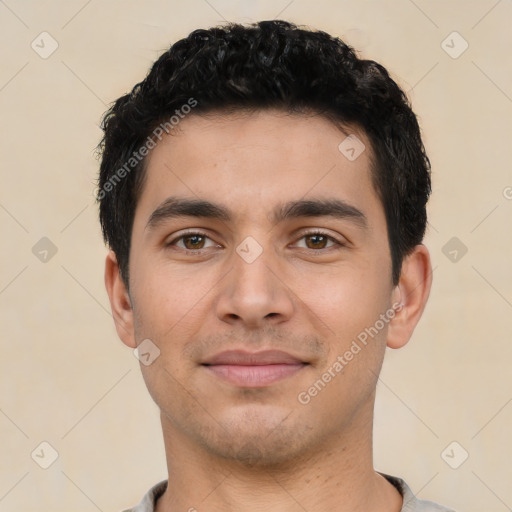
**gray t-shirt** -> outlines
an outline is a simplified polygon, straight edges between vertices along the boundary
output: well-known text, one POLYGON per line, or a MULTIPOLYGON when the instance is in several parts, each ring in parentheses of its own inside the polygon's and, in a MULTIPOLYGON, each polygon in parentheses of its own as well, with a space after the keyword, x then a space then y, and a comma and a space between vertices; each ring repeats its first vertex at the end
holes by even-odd
MULTIPOLYGON (((405 481, 399 478, 386 475, 381 473, 384 477, 398 489, 403 498, 403 504, 401 512, 455 512, 454 510, 430 501, 422 500, 416 498, 405 481)), ((167 486, 167 480, 164 480, 151 488, 142 499, 139 504, 132 508, 128 509, 122 512, 154 512, 157 499, 163 494, 167 486)))

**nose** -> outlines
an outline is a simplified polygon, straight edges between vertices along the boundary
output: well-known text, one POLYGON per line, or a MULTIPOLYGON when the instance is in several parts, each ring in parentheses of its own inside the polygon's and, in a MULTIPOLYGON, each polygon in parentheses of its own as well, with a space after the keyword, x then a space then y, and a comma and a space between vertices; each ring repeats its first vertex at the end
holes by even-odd
POLYGON ((276 268, 276 264, 267 257, 265 251, 255 260, 250 263, 246 261, 236 253, 233 254, 233 268, 220 283, 220 289, 215 306, 217 318, 234 326, 238 324, 248 329, 258 329, 284 322, 292 317, 294 310, 293 293, 283 280, 282 273, 276 268))

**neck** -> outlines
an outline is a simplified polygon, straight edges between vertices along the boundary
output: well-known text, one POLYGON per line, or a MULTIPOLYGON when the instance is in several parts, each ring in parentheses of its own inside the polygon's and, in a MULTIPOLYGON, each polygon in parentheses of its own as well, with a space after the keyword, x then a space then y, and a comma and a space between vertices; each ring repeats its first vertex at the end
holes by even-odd
POLYGON ((368 414, 359 416, 358 421, 333 438, 323 440, 320 444, 293 460, 274 466, 257 465, 221 458, 211 454, 174 426, 169 419, 162 415, 162 422, 167 459, 169 478, 167 490, 157 502, 156 512, 201 511, 252 512, 264 510, 268 512, 297 512, 307 510, 311 512, 330 510, 341 512, 354 512, 371 510, 375 512, 400 512, 402 505, 402 498, 396 489, 384 478, 374 471, 372 455, 372 433, 373 403, 368 414))

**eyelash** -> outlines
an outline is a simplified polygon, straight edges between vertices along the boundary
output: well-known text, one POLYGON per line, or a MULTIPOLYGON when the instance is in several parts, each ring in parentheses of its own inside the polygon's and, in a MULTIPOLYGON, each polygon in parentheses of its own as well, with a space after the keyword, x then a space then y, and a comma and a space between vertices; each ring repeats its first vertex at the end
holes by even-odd
MULTIPOLYGON (((338 249, 344 247, 347 245, 339 241, 327 233, 323 231, 319 230, 314 231, 302 233, 298 240, 302 240, 304 238, 314 236, 322 236, 328 239, 328 241, 333 242, 335 245, 334 246, 318 249, 313 249, 305 248, 306 250, 316 252, 326 251, 327 250, 332 249, 337 246, 338 249)), ((185 238, 195 236, 200 236, 206 238, 211 239, 207 234, 201 231, 196 230, 184 233, 174 239, 165 245, 168 247, 175 245, 179 241, 185 238)), ((189 253, 201 254, 207 249, 196 249, 178 248, 189 253)))

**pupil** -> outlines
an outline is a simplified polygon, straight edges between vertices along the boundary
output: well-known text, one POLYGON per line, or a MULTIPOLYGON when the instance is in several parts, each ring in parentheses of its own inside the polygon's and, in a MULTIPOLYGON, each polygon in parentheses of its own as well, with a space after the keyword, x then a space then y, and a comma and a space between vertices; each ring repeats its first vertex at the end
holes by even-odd
POLYGON ((312 243, 316 248, 319 245, 323 246, 323 242, 325 242, 325 237, 322 235, 312 235, 311 234, 310 239, 312 242, 312 243))
MULTIPOLYGON (((187 238, 189 245, 195 246, 201 244, 202 236, 194 235, 192 235, 187 238)), ((191 247, 194 248, 198 248, 196 247, 191 247)))

